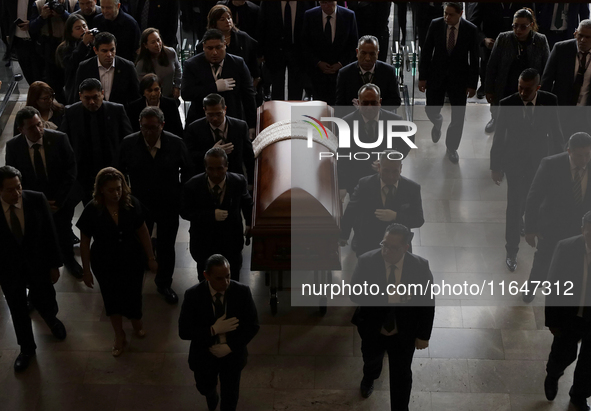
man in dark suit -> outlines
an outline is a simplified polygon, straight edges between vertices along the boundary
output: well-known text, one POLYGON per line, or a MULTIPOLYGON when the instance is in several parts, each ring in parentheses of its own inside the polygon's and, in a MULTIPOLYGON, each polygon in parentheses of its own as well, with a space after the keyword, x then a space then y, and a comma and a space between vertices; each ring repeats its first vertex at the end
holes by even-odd
POLYGON ((158 107, 148 106, 140 114, 140 132, 129 135, 122 141, 118 158, 117 168, 128 177, 134 194, 146 208, 146 221, 150 234, 157 223, 157 246, 158 268, 155 280, 158 291, 170 305, 178 302, 178 296, 171 287, 175 263, 175 245, 179 223, 181 185, 194 175, 187 148, 181 138, 163 130, 165 119, 163 113, 158 107), (179 182, 179 172, 182 178, 179 182))
POLYGON ((360 387, 362 397, 367 398, 372 394, 375 380, 381 375, 384 353, 388 353, 390 387, 390 401, 392 410, 408 410, 412 384, 411 364, 415 349, 421 350, 428 347, 432 329, 435 311, 434 302, 429 296, 429 291, 424 294, 415 294, 408 288, 405 294, 391 294, 398 289, 392 287, 414 285, 426 288, 433 280, 428 261, 408 251, 412 234, 408 228, 400 224, 392 224, 387 228, 380 244, 381 248, 366 253, 359 257, 351 282, 351 286, 362 285, 367 282, 370 286, 376 284, 382 292, 379 296, 352 295, 351 300, 360 305, 355 312, 352 321, 357 327, 361 340, 361 348, 363 359, 363 377, 360 387))
POLYGON ((226 107, 224 97, 214 93, 207 96, 203 101, 205 117, 195 121, 186 127, 185 141, 197 173, 205 173, 204 160, 206 152, 213 147, 220 147, 225 151, 228 157, 228 171, 244 175, 250 184, 253 184, 254 174, 254 154, 248 131, 248 125, 242 120, 226 116, 226 107))
POLYGON ((73 213, 70 195, 76 180, 77 170, 74 153, 67 135, 61 132, 43 129, 41 118, 38 110, 32 107, 25 107, 17 113, 15 121, 20 133, 6 144, 6 164, 14 167, 22 172, 22 185, 27 190, 43 192, 48 200, 53 216, 64 264, 71 274, 78 278, 82 278, 82 266, 75 260, 72 244, 72 236, 71 217, 73 213))
POLYGON ((66 339, 66 330, 62 322, 56 317, 58 310, 55 291, 53 285, 59 278, 59 268, 62 264, 58 243, 49 205, 42 193, 22 190, 20 171, 11 166, 0 167, 0 194, 3 216, 0 220, 0 259, 2 266, 0 273, 0 284, 8 305, 17 338, 21 351, 14 364, 15 371, 22 371, 26 369, 36 350, 31 321, 27 306, 27 288, 29 288, 29 298, 55 337, 61 340, 66 339))
POLYGON ((549 46, 552 49, 555 43, 569 39, 573 32, 582 20, 589 19, 590 15, 589 2, 571 3, 564 2, 554 3, 545 3, 536 3, 536 9, 537 21, 539 28, 539 32, 543 34, 547 37, 549 46))
POLYGON ((588 67, 591 60, 589 53, 591 49, 591 20, 582 20, 574 34, 575 39, 559 42, 554 45, 542 76, 542 89, 554 93, 558 99, 558 105, 561 106, 560 113, 563 123, 565 134, 571 135, 579 131, 588 131, 590 127, 589 118, 589 106, 591 106, 591 95, 588 84, 591 71, 588 67))
MULTIPOLYGON (((568 152, 555 155, 542 159, 527 196, 525 212, 525 239, 530 246, 535 247, 537 238, 537 248, 529 278, 529 287, 531 291, 536 286, 530 281, 546 281, 552 255, 558 241, 575 235, 579 232, 581 218, 591 207, 591 183, 589 161, 591 157, 591 135, 581 132, 571 136, 568 143, 568 152)), ((534 301, 535 293, 523 294, 523 301, 528 302, 534 301)))
POLYGON ((519 79, 518 92, 500 101, 499 121, 491 148, 490 157, 491 178, 499 186, 505 174, 507 179, 506 239, 506 264, 511 272, 517 268, 516 256, 519 249, 520 233, 523 227, 522 218, 525 206, 525 201, 532 181, 542 159, 547 156, 563 152, 565 144, 558 116, 556 95, 540 90, 540 76, 536 70, 531 68, 523 71, 519 79))
MULTIPOLYGON (((388 121, 400 121, 403 117, 381 108, 381 89, 370 82, 359 89, 357 110, 342 118, 353 131, 357 121, 360 142, 373 143, 377 141, 380 133, 384 138, 383 142, 379 147, 370 149, 358 147, 355 143, 351 149, 339 147, 338 152, 339 159, 337 163, 339 188, 352 195, 360 179, 375 173, 374 163, 377 158, 370 153, 380 152, 386 149, 388 121), (366 158, 357 153, 367 153, 366 158)), ((401 153, 405 157, 411 149, 401 138, 395 138, 391 148, 401 153)), ((341 197, 346 194, 342 192, 341 197)), ((413 142, 414 137, 410 137, 413 142)))
POLYGON ((430 121, 434 124, 431 133, 432 139, 434 143, 438 142, 441 136, 441 128, 443 119, 440 113, 447 93, 452 107, 451 122, 447 130, 446 140, 447 154, 452 163, 456 163, 460 160, 457 151, 462 135, 466 105, 466 96, 473 97, 476 91, 478 79, 478 59, 479 55, 477 39, 478 34, 476 26, 461 18, 463 11, 462 3, 445 3, 444 17, 433 20, 430 26, 425 43, 422 47, 419 69, 419 90, 426 93, 426 113, 430 121))
POLYGON ((401 100, 398 89, 398 85, 394 67, 390 65, 377 60, 379 52, 379 46, 378 39, 373 36, 364 36, 359 39, 356 51, 357 61, 349 64, 343 68, 338 72, 336 88, 336 105, 346 106, 355 105, 355 101, 358 97, 358 92, 361 86, 368 83, 376 84, 380 89, 383 106, 388 106, 388 110, 396 109, 400 106, 401 100))
POLYGON ((140 41, 141 33, 137 22, 128 14, 120 9, 120 0, 102 0, 100 3, 102 13, 94 18, 92 24, 101 32, 107 32, 111 33, 119 40, 118 49, 118 55, 123 58, 133 62, 136 58, 136 52, 140 47, 140 41))
POLYGON ((121 140, 133 132, 128 118, 122 105, 103 101, 104 95, 101 82, 95 78, 88 78, 81 83, 79 89, 79 102, 67 107, 59 130, 68 135, 75 154, 78 167, 76 195, 75 202, 82 200, 85 204, 91 199, 96 175, 102 168, 114 165, 121 140))
MULTIPOLYGON (((97 56, 81 62, 76 73, 75 85, 78 86, 87 78, 96 78, 101 80, 106 101, 117 103, 125 105, 139 98, 139 80, 133 63, 116 55, 117 51, 117 39, 111 34, 106 32, 102 32, 96 35, 94 43, 94 50, 97 56)), ((72 96, 71 101, 76 101, 75 96, 72 96)))
MULTIPOLYGON (((379 42, 379 52, 378 57, 380 61, 385 62, 387 57, 390 36, 389 25, 389 21, 391 6, 391 2, 387 1, 382 2, 366 1, 347 1, 347 8, 355 12, 356 19, 359 37, 370 36, 375 37, 379 42)), ((401 28, 403 32, 402 38, 405 39, 406 21, 406 2, 396 2, 399 7, 397 9, 397 17, 401 28), (404 14, 399 5, 399 4, 404 3, 404 14)), ((404 40, 400 43, 405 44, 404 40)))
POLYGON ((179 337, 184 340, 191 340, 189 356, 189 367, 193 371, 198 391, 206 397, 208 409, 214 411, 220 399, 217 390, 217 382, 219 374, 221 389, 221 410, 235 410, 238 403, 241 372, 246 364, 248 354, 247 345, 257 333, 259 329, 257 310, 249 287, 230 279, 231 266, 223 255, 216 254, 207 258, 204 274, 206 280, 186 290, 179 320, 179 337))
POLYGON ((179 0, 130 0, 130 14, 135 19, 139 26, 141 32, 150 27, 157 28, 159 31, 163 42, 166 46, 176 48, 177 42, 176 34, 178 29, 179 11, 179 0))
POLYGON ((302 39, 308 70, 312 84, 314 99, 324 101, 333 106, 336 101, 336 84, 338 71, 354 60, 354 51, 358 40, 357 25, 354 12, 337 5, 337 1, 321 1, 319 6, 305 12, 302 33, 302 39))
POLYGON ((287 100, 301 100, 304 87, 303 70, 303 52, 301 35, 303 23, 304 13, 314 6, 312 1, 290 1, 284 4, 280 2, 261 2, 258 25, 259 31, 257 38, 259 42, 259 52, 264 60, 265 68, 270 72, 271 96, 272 100, 285 100, 285 70, 288 69, 288 89, 287 100))
POLYGON ((187 117, 186 124, 190 124, 194 121, 204 116, 202 101, 208 94, 217 93, 223 96, 227 104, 228 115, 248 122, 250 136, 253 140, 256 123, 256 111, 255 92, 250 73, 243 59, 237 56, 226 53, 226 42, 223 33, 215 28, 206 32, 202 40, 205 51, 184 62, 181 91, 183 99, 194 102, 190 107, 187 117))
POLYGON ((233 281, 239 281, 242 264, 242 250, 244 243, 244 237, 248 235, 251 226, 253 201, 247 189, 247 180, 241 175, 228 172, 228 158, 224 150, 219 147, 213 147, 205 155, 205 172, 190 179, 183 187, 181 202, 181 217, 190 222, 190 252, 197 263, 198 277, 202 281, 206 261, 209 256, 216 253, 222 253, 230 262, 233 281), (246 222, 246 231, 242 223, 243 216, 246 222))
POLYGON ((590 409, 586 399, 591 396, 591 320, 591 283, 589 283, 591 254, 591 212, 587 211, 582 220, 582 234, 560 241, 557 245, 553 255, 548 277, 552 284, 558 283, 563 287, 569 280, 572 284, 570 297, 555 288, 546 298, 545 309, 545 324, 554 336, 546 368, 547 374, 544 383, 545 394, 549 401, 555 400, 558 390, 558 380, 563 374, 565 369, 577 359, 573 383, 570 389, 569 394, 571 403, 576 411, 586 411, 590 409), (578 342, 581 343, 577 361, 578 342))
POLYGON ((404 225, 410 229, 421 227, 424 223, 420 186, 411 180, 401 176, 402 162, 400 153, 395 151, 386 151, 381 155, 378 167, 378 173, 364 178, 360 179, 350 200, 341 221, 341 231, 339 245, 346 246, 352 229, 355 233, 352 241, 352 248, 358 257, 365 253, 378 247, 386 227, 395 222, 404 225))
POLYGON ((98 7, 96 0, 79 0, 78 3, 80 9, 71 14, 79 14, 83 16, 86 21, 88 28, 90 29, 94 28, 93 18, 102 13, 100 5, 98 7))

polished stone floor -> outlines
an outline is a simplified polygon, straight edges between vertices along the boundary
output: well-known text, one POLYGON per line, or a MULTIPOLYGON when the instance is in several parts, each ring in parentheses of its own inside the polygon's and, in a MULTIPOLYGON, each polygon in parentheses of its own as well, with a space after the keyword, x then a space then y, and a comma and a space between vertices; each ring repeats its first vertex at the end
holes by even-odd
MULTIPOLYGON (((147 337, 142 340, 131 338, 128 350, 119 358, 112 358, 110 351, 113 336, 98 289, 90 290, 64 271, 56 287, 61 317, 69 334, 66 341, 56 342, 36 312, 32 316, 38 349, 36 358, 26 372, 15 374, 12 368, 18 349, 6 303, 2 297, 0 304, 0 410, 206 410, 205 400, 197 393, 187 362, 189 343, 178 339, 177 324, 180 306, 168 306, 156 292, 152 274, 146 274, 144 290, 144 318, 147 337)), ((416 353, 413 364, 414 382, 410 409, 414 411, 515 411, 568 410, 568 390, 574 373, 571 366, 561 380, 558 398, 550 404, 544 397, 545 362, 551 343, 551 334, 544 326, 543 299, 538 296, 532 305, 523 306, 518 296, 508 297, 502 302, 494 301, 486 294, 480 297, 439 299, 430 348, 416 353)), ((353 307, 330 307, 323 317, 315 307, 292 307, 288 276, 284 282, 288 287, 279 293, 279 312, 274 316, 270 313, 268 288, 261 273, 247 270, 251 251, 247 247, 241 280, 252 287, 262 329, 249 346, 249 362, 242 375, 239 410, 389 410, 387 361, 373 396, 365 400, 359 394, 362 364, 359 335, 350 323, 353 307)), ((421 106, 415 107, 415 121, 418 126, 417 149, 404 164, 403 174, 421 184, 425 219, 424 226, 415 231, 414 252, 428 259, 435 281, 469 282, 525 280, 531 266, 533 251, 523 240, 516 273, 509 273, 504 266, 504 216, 506 185, 494 186, 488 172, 491 137, 483 132, 488 116, 488 105, 469 104, 458 166, 446 159, 443 141, 433 145, 430 138, 430 125, 421 106)), ((177 241, 177 264, 173 287, 180 295, 197 281, 195 265, 188 251, 188 224, 182 220, 177 241)), ((335 278, 347 278, 355 262, 354 254, 346 247, 341 255, 346 269, 335 278)), ((0 166, 4 157, 5 134, 0 141, 0 166)), ((448 122, 450 110, 443 110, 448 122)), ((131 336, 131 325, 125 326, 131 336)))

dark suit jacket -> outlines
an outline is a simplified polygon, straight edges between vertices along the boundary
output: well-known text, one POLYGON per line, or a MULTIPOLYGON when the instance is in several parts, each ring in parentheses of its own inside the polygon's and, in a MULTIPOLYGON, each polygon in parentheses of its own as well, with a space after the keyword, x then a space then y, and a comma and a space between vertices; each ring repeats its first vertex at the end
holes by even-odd
MULTIPOLYGON (((401 100, 398 89, 398 85, 394 67, 377 60, 374 72, 372 83, 377 85, 380 89, 382 101, 382 106, 397 108, 401 105, 401 100)), ((358 97, 358 91, 364 83, 360 73, 358 62, 352 62, 340 70, 337 77, 336 100, 336 105, 351 106, 353 99, 358 97)))
MULTIPOLYGON (((351 300, 360 305, 352 318, 352 323, 356 325, 362 339, 374 337, 380 334, 381 329, 390 310, 394 310, 398 332, 402 336, 406 336, 423 340, 430 340, 435 311, 434 300, 430 300, 428 291, 425 296, 419 295, 412 296, 407 302, 388 306, 388 296, 378 296, 352 295, 351 300)), ((368 285, 377 284, 384 293, 388 285, 384 260, 381 254, 381 250, 377 249, 363 254, 358 260, 351 282, 352 287, 356 284, 362 285, 366 280, 368 285)), ((420 284, 424 287, 433 283, 433 277, 430 270, 428 261, 414 254, 406 252, 404 259, 400 284, 420 284)))
POLYGON ((22 196, 24 219, 24 235, 22 243, 18 244, 5 218, 0 218, 0 239, 2 243, 0 250, 0 261, 2 261, 2 270, 0 270, 0 283, 11 280, 7 278, 13 275, 40 276, 49 275, 49 269, 63 266, 55 228, 49 205, 43 193, 32 191, 24 190, 22 196))
MULTIPOLYGON (((565 152, 542 159, 529 191, 526 203, 525 216, 525 233, 538 233, 550 239, 560 240, 579 234, 581 229, 581 220, 584 214, 591 209, 591 184, 588 183, 582 205, 575 205, 573 193, 573 182, 568 153, 565 152)), ((591 167, 587 165, 588 181, 591 181, 591 167)))
MULTIPOLYGON (((115 73, 110 96, 108 101, 125 105, 139 98, 139 82, 135 68, 132 62, 118 56, 115 56, 115 73)), ((71 101, 79 101, 78 94, 78 88, 82 81, 88 78, 95 78, 100 80, 98 65, 97 56, 81 62, 76 73, 76 80, 74 84, 73 91, 76 95, 71 97, 71 101)))
MULTIPOLYGON (((254 168, 254 155, 252 145, 248 133, 248 125, 243 121, 232 117, 226 116, 228 141, 234 144, 234 149, 228 156, 228 170, 231 172, 244 175, 243 165, 246 167, 246 176, 249 183, 253 184, 254 168)), ((211 132, 211 128, 205 117, 194 122, 187 126, 184 139, 195 168, 196 173, 201 173, 205 172, 204 163, 204 158, 207 151, 214 146, 215 142, 211 132)))
MULTIPOLYGON (((243 58, 249 70, 251 77, 258 78, 261 76, 261 72, 257 58, 258 44, 255 39, 245 32, 239 31, 232 31, 231 36, 230 45, 226 45, 226 52, 233 55, 243 58)), ((195 54, 203 53, 203 42, 199 42, 195 47, 195 54)))
POLYGON ((241 175, 229 172, 226 175, 226 186, 224 198, 219 208, 228 211, 228 217, 223 221, 215 221, 215 214, 216 206, 212 195, 209 190, 207 175, 203 173, 191 178, 184 186, 182 191, 180 216, 184 219, 190 221, 190 251, 193 256, 201 256, 208 253, 211 248, 234 253, 241 251, 244 243, 243 236, 244 231, 242 221, 243 215, 247 226, 251 226, 253 205, 252 198, 248 192, 246 179, 241 175))
MULTIPOLYGON (((178 27, 179 9, 179 0, 150 0, 148 12, 148 27, 153 27, 159 30, 163 42, 166 46, 175 47, 177 43, 176 35, 178 27)), ((130 0, 130 15, 135 19, 138 24, 141 24, 141 18, 143 9, 144 1, 140 0, 130 0)))
MULTIPOLYGON (((384 140, 380 147, 372 149, 366 149, 358 147, 353 142, 351 148, 339 148, 338 153, 340 157, 337 163, 339 187, 345 189, 352 194, 360 179, 367 176, 375 174, 371 164, 378 158, 370 153, 375 152, 379 152, 387 149, 387 141, 386 137, 387 121, 400 121, 403 117, 385 110, 381 108, 379 118, 382 122, 383 136, 384 140), (369 152, 371 156, 369 160, 354 160, 353 155, 357 152, 369 152), (347 158, 350 155, 352 156, 352 161, 347 158)), ((354 122, 358 121, 358 127, 359 137, 362 142, 375 142, 379 136, 368 136, 365 127, 365 121, 359 111, 357 110, 342 118, 349 126, 351 131, 353 130, 354 122)), ((400 152, 405 156, 410 152, 410 148, 401 138, 394 138, 392 141, 392 148, 400 152)), ((414 142, 414 136, 410 139, 414 142)))
POLYGON ((542 90, 551 92, 557 96, 559 106, 568 106, 572 105, 574 90, 573 84, 574 84, 576 57, 578 51, 576 41, 576 39, 556 43, 551 52, 542 76, 542 90))
MULTIPOLYGON (((550 267, 548 276, 548 280, 553 284, 558 280, 560 284, 560 294, 556 293, 556 287, 552 288, 553 292, 546 296, 545 317, 545 324, 547 327, 566 328, 578 328, 576 325, 578 310, 579 311, 583 280, 586 249, 584 237, 580 235, 561 240, 555 248, 550 267), (568 281, 572 281, 573 286, 569 291, 573 295, 565 295, 564 292, 568 286, 563 285, 568 281)), ((587 293, 590 285, 587 281, 587 293)))
POLYGON ((201 53, 184 62, 181 92, 184 99, 192 102, 186 120, 186 125, 205 116, 203 109, 203 100, 209 93, 217 93, 224 97, 227 108, 227 115, 245 120, 251 129, 256 126, 256 112, 255 91, 250 73, 243 58, 226 53, 220 77, 226 79, 233 78, 236 82, 234 90, 218 93, 210 63, 206 59, 204 53, 201 53))
MULTIPOLYGON (((357 26, 354 12, 337 5, 336 27, 334 41, 330 45, 324 35, 324 28, 321 8, 319 6, 305 11, 302 32, 302 41, 306 58, 307 57, 309 66, 314 72, 319 71, 316 64, 321 61, 331 64, 340 62, 344 67, 355 59, 355 51, 358 39, 357 26)), ((331 24, 335 23, 331 18, 331 24)))
POLYGON ((533 121, 531 125, 524 117, 524 106, 518 92, 501 100, 498 121, 490 155, 490 164, 491 170, 498 171, 529 169, 533 172, 537 170, 542 158, 563 152, 566 141, 564 140, 557 109, 557 99, 553 94, 542 91, 538 91, 533 121))
MULTIPOLYGON (((190 352, 188 361, 191 369, 195 370, 201 362, 212 357, 208 349, 215 344, 216 337, 211 335, 211 327, 215 322, 213 303, 208 281, 204 281, 186 290, 179 319, 179 337, 184 340, 191 340, 190 352)), ((259 329, 258 316, 255 304, 249 287, 232 280, 223 297, 227 299, 226 312, 226 318, 236 317, 239 321, 239 325, 237 329, 226 334, 227 344, 235 355, 241 360, 245 360, 248 354, 247 345, 257 333, 259 329)))
POLYGON ((141 32, 137 23, 131 16, 120 9, 117 18, 113 21, 105 19, 104 15, 100 14, 95 17, 92 24, 102 32, 108 32, 114 35, 117 40, 117 55, 130 61, 135 61, 136 57, 136 52, 140 47, 141 32))
POLYGON ((56 201, 56 206, 61 207, 67 199, 76 180, 77 170, 74 152, 69 141, 68 136, 63 133, 45 129, 43 139, 43 146, 45 153, 45 161, 48 180, 48 187, 44 191, 38 184, 34 166, 31 160, 29 147, 25 136, 20 134, 6 143, 6 164, 17 168, 22 174, 22 185, 26 190, 43 191, 48 199, 56 201))
MULTIPOLYGON (((579 22, 590 17, 589 4, 588 2, 579 2, 581 3, 571 2, 569 6, 567 18, 567 30, 568 34, 574 33, 578 26, 579 22)), ((536 12, 537 22, 541 33, 548 33, 550 31, 554 9, 554 3, 547 2, 549 3, 536 3, 536 12)))
POLYGON ((181 138, 163 130, 160 139, 161 147, 153 158, 147 149, 143 135, 139 132, 134 133, 123 139, 119 151, 118 160, 116 166, 122 173, 128 176, 133 194, 149 209, 155 212, 161 212, 168 211, 172 213, 179 213, 182 184, 193 176, 193 170, 187 149, 181 138), (179 172, 182 178, 179 182, 179 172))
MULTIPOLYGON (((159 108, 162 110, 165 120, 164 130, 179 137, 183 137, 183 128, 178 107, 174 99, 162 96, 161 95, 159 108)), ((145 97, 140 97, 140 98, 129 103, 125 109, 130 120, 133 131, 136 132, 140 131, 140 126, 139 117, 141 112, 147 105, 145 97)))
POLYGON ((449 56, 447 49, 446 33, 447 27, 442 17, 432 21, 422 50, 419 66, 419 80, 427 80, 427 87, 440 88, 444 86, 462 89, 469 88, 477 89, 479 67, 478 30, 473 24, 461 18, 455 47, 449 56))
POLYGON ((380 178, 378 174, 362 178, 355 189, 341 220, 341 239, 348 239, 352 228, 355 232, 351 247, 358 252, 363 252, 377 248, 383 237, 387 226, 394 222, 404 225, 409 229, 420 227, 424 224, 420 185, 405 177, 401 176, 398 183, 398 188, 394 197, 394 203, 393 211, 397 211, 397 219, 392 222, 382 222, 374 214, 376 209, 384 209, 381 196, 380 178))

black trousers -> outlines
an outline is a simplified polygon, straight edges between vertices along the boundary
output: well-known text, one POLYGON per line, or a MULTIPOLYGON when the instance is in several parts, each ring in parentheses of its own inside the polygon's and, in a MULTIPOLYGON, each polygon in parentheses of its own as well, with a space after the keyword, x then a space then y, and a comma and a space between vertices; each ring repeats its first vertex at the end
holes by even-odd
POLYGON ((524 213, 526 199, 536 170, 531 170, 524 167, 509 171, 506 171, 507 187, 506 229, 505 230, 506 246, 507 255, 513 257, 517 255, 521 238, 520 232, 523 224, 522 218, 524 213))
POLYGON ((220 411, 232 411, 236 410, 239 394, 241 372, 246 364, 246 357, 235 353, 231 353, 224 357, 218 358, 208 352, 203 360, 194 369, 194 376, 197 389, 201 394, 206 396, 216 391, 218 376, 220 380, 220 411))
POLYGON ((303 69, 297 55, 293 52, 285 52, 284 59, 280 62, 275 62, 271 65, 266 65, 267 69, 270 74, 271 92, 271 96, 272 100, 286 100, 285 95, 285 82, 286 78, 285 73, 287 67, 287 71, 288 91, 287 100, 301 100, 304 88, 304 80, 303 69))
POLYGON ((577 362, 574 373, 573 385, 570 393, 571 397, 580 398, 587 398, 591 396, 591 323, 578 317, 575 320, 575 326, 561 329, 563 335, 554 337, 546 368, 548 375, 552 377, 557 378, 561 376, 566 368, 576 360, 577 362), (577 361, 577 350, 579 341, 581 341, 580 349, 577 361))
POLYGON ((444 104, 446 92, 448 96, 452 107, 451 121, 446 134, 446 146, 448 150, 453 151, 458 149, 462 135, 466 108, 466 89, 463 89, 447 85, 443 85, 440 87, 434 87, 430 86, 428 81, 426 93, 426 105, 425 110, 428 117, 435 127, 441 127, 443 120, 441 113, 441 109, 444 104))
POLYGON ((48 271, 43 273, 39 272, 31 275, 23 271, 16 271, 12 272, 5 272, 0 278, 0 284, 8 305, 13 323, 18 343, 21 348, 21 352, 29 354, 33 353, 36 348, 29 311, 27 305, 27 288, 29 288, 29 297, 32 303, 46 323, 50 326, 54 323, 58 310, 58 306, 56 300, 56 294, 48 271))
POLYGON ((20 67, 25 78, 28 83, 31 84, 36 81, 41 81, 43 77, 44 67, 44 61, 41 55, 38 54, 35 41, 31 40, 25 40, 15 36, 13 42, 13 47, 16 52, 20 67))
POLYGON ((313 90, 313 99, 323 101, 332 106, 334 106, 336 102, 336 82, 338 73, 332 74, 325 74, 321 72, 319 68, 315 67, 311 75, 311 79, 313 90))
POLYGON ((175 209, 170 212, 166 210, 150 209, 146 216, 146 221, 147 227, 151 235, 155 222, 157 225, 157 251, 158 271, 155 278, 156 285, 160 288, 167 288, 171 286, 175 265, 175 257, 176 259, 175 246, 179 223, 179 214, 175 209))
POLYGON ((384 353, 388 353, 390 388, 391 411, 409 411, 408 405, 410 398, 412 386, 412 374, 411 367, 413 356, 415 349, 415 338, 396 334, 392 336, 386 336, 379 334, 369 336, 360 334, 362 339, 361 348, 364 363, 363 372, 363 378, 366 380, 375 380, 381 375, 384 353))

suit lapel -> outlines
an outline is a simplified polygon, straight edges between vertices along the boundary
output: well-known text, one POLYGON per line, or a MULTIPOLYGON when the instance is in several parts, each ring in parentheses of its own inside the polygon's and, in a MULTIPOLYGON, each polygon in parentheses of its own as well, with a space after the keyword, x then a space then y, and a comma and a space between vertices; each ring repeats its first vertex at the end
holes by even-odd
MULTIPOLYGON (((31 158, 28 144, 25 136, 21 134, 18 140, 19 149, 18 152, 22 153, 25 158, 24 164, 26 168, 20 171, 24 174, 29 175, 34 177, 36 175, 31 158)), ((34 182, 36 181, 31 181, 34 182)))

